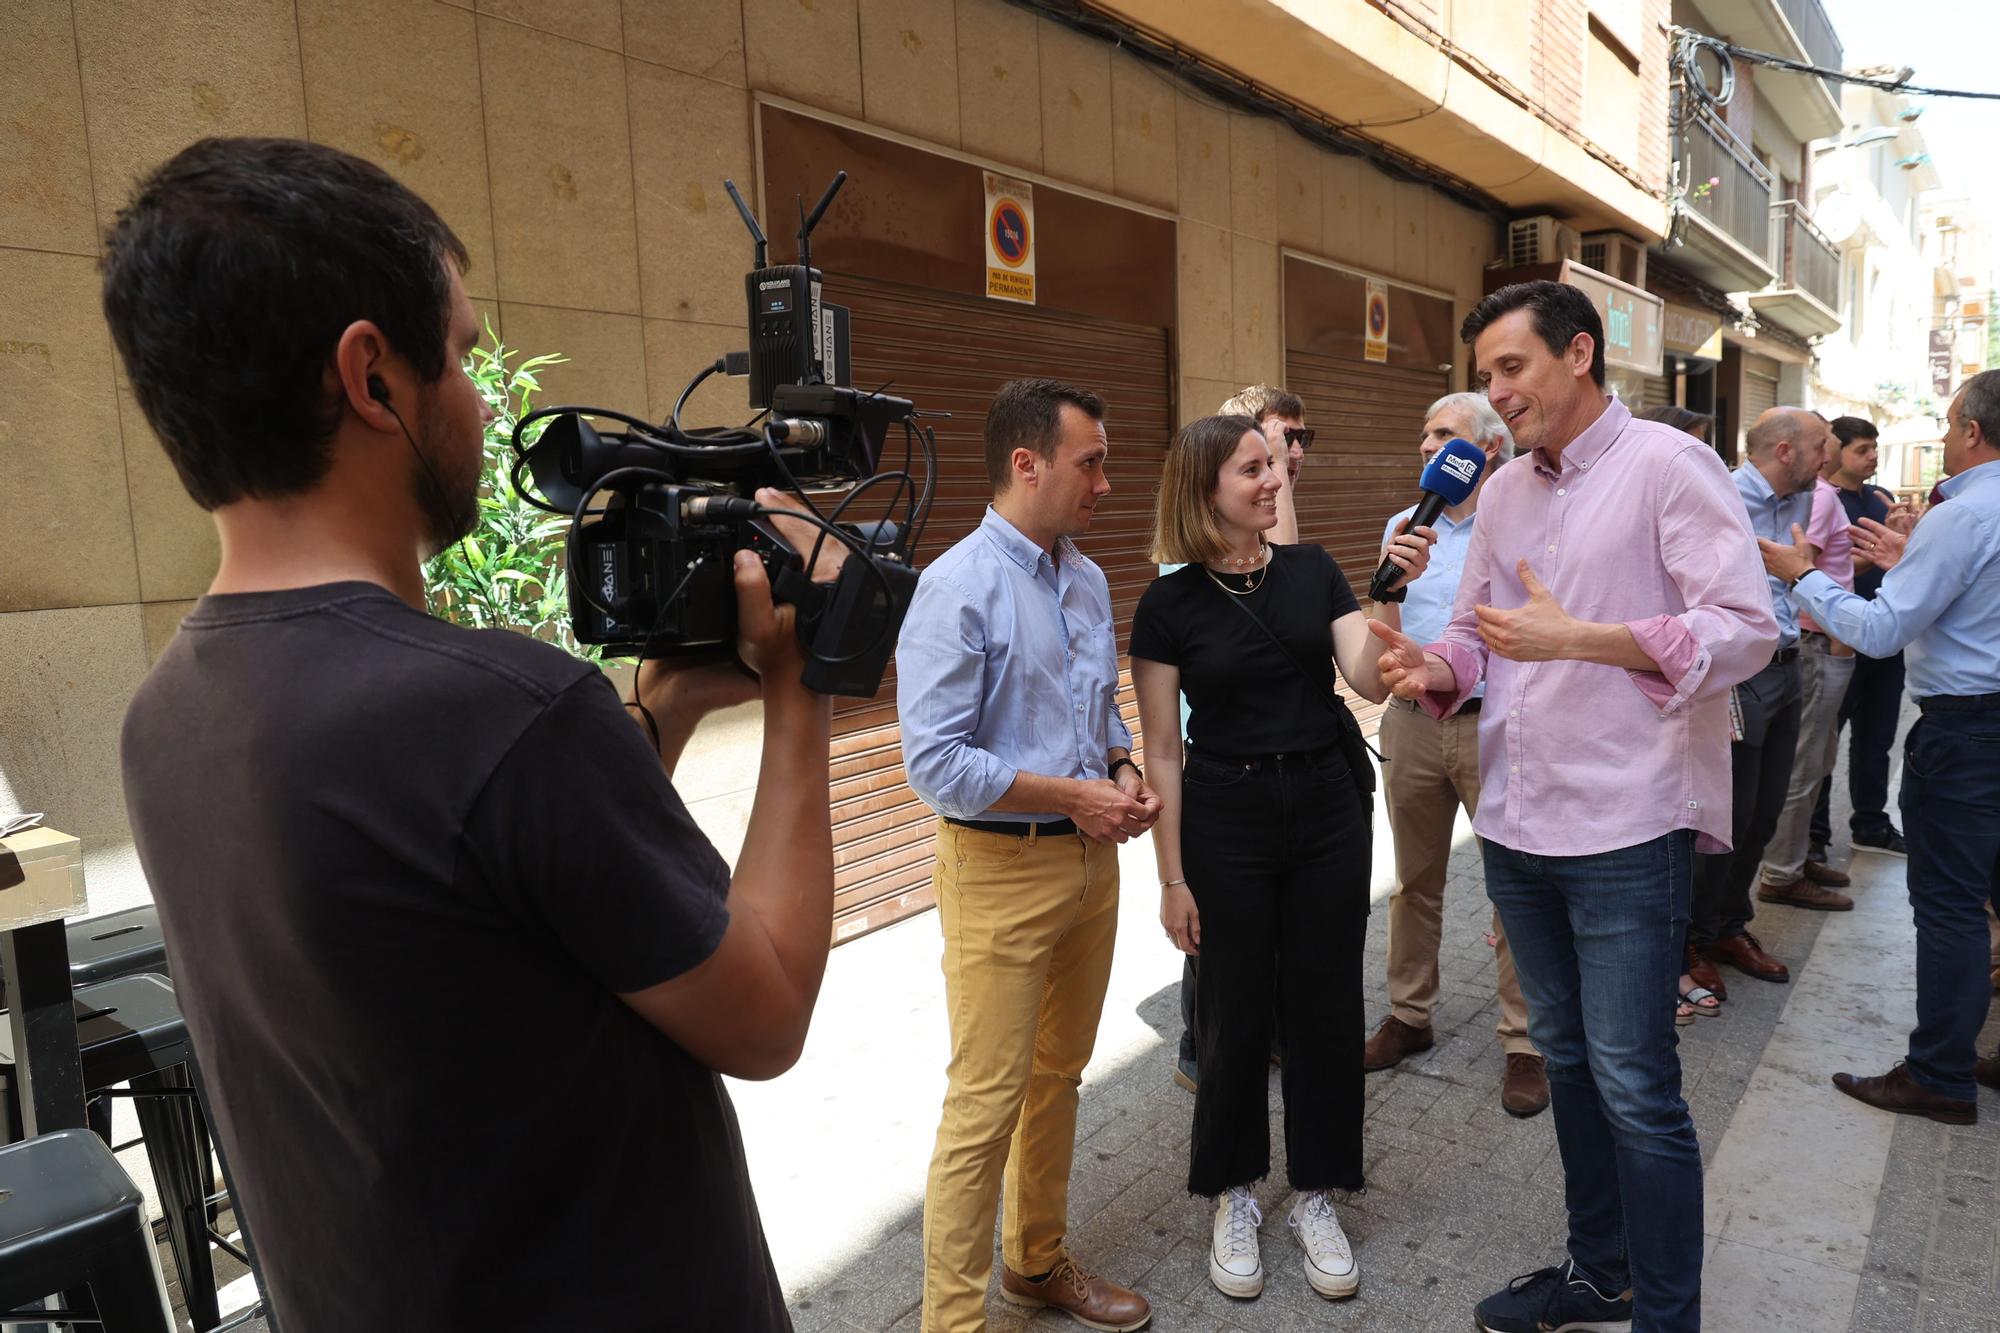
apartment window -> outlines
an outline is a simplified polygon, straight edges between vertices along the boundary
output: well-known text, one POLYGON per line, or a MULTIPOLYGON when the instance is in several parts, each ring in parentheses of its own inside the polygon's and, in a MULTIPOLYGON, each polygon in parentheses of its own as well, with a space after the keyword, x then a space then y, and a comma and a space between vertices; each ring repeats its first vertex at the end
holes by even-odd
POLYGON ((1628 46, 1611 26, 1599 19, 1597 8, 1616 9, 1619 5, 1594 5, 1587 26, 1584 80, 1584 132, 1591 140, 1626 164, 1636 164, 1641 119, 1636 44, 1628 46))

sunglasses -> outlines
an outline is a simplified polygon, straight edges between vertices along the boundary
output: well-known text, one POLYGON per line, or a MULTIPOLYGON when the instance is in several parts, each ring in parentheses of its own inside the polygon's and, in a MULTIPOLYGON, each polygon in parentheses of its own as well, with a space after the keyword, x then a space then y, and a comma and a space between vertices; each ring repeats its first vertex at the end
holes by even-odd
POLYGON ((1295 444, 1304 449, 1311 449, 1315 436, 1315 431, 1311 428, 1285 428, 1284 433, 1284 439, 1288 446, 1295 444))

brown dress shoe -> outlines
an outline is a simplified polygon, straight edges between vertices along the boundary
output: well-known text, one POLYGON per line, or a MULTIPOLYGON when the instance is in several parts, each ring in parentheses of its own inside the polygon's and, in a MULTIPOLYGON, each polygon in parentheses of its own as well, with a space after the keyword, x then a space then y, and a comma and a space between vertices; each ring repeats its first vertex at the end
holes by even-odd
POLYGON ((1974 1073, 1975 1081, 1985 1087, 2000 1090, 2000 1052, 1995 1055, 1976 1061, 1974 1073))
POLYGON ((1901 1061, 1886 1074, 1874 1077, 1863 1077, 1842 1072, 1832 1075, 1832 1083, 1843 1093, 1876 1108, 1900 1114, 1922 1115, 1940 1123, 1955 1125, 1971 1125, 1977 1122, 1976 1102, 1947 1097, 1924 1088, 1913 1077, 1901 1061))
POLYGON ((1011 1304, 1031 1308, 1049 1307, 1060 1310, 1087 1327, 1109 1333, 1125 1333, 1145 1327, 1152 1314, 1145 1298, 1104 1278, 1090 1274, 1065 1252, 1044 1280, 1034 1281, 1003 1266, 1000 1295, 1011 1304))
POLYGON ((1836 888, 1844 888, 1852 885, 1851 877, 1845 872, 1818 861, 1808 860, 1803 864, 1802 871, 1804 878, 1821 885, 1836 888))
POLYGON ((1544 1056, 1527 1053, 1509 1053, 1506 1057, 1506 1070, 1502 1087, 1502 1107, 1508 1114, 1517 1118, 1532 1118, 1549 1106, 1550 1096, 1544 1056))
POLYGON ((1853 901, 1850 897, 1823 887, 1806 879, 1802 878, 1785 885, 1760 884, 1757 895, 1758 901, 1823 911, 1847 911, 1852 909, 1853 901))
POLYGON ((1755 936, 1745 932, 1713 942, 1708 948, 1709 956, 1717 962, 1727 964, 1755 978, 1776 983, 1789 982, 1789 970, 1785 964, 1766 953, 1755 936))
POLYGON ((1434 1044, 1433 1032, 1430 1027, 1416 1028, 1392 1016, 1385 1018, 1375 1034, 1366 1040, 1364 1051, 1364 1071, 1375 1072, 1392 1067, 1408 1056, 1431 1049, 1434 1044))
POLYGON ((1709 990, 1720 1000, 1727 1001, 1727 988, 1714 962, 1702 955, 1697 945, 1690 943, 1686 951, 1686 972, 1696 984, 1709 990))

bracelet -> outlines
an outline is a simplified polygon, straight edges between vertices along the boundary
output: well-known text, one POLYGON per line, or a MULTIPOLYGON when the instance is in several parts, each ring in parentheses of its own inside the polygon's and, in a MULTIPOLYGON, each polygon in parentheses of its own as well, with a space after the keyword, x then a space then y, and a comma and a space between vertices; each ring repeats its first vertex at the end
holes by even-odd
POLYGON ((1186 885, 1188 881, 1184 878, 1177 878, 1175 879, 1165 880, 1161 881, 1161 887, 1163 890, 1176 885, 1186 885))
POLYGON ((1137 776, 1143 781, 1143 772, 1137 764, 1127 755, 1111 761, 1107 768, 1107 778, 1114 779, 1120 767, 1125 766, 1131 767, 1137 776))

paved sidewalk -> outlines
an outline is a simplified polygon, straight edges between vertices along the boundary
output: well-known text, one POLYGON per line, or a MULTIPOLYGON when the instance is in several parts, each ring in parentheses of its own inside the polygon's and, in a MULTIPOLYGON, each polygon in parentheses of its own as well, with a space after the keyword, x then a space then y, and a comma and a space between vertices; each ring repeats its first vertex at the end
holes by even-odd
MULTIPOLYGON (((1327 1303, 1308 1288, 1283 1217, 1288 1207, 1276 1074, 1272 1077, 1273 1172, 1258 1190, 1268 1287, 1257 1301, 1223 1298, 1206 1278, 1210 1209, 1184 1190, 1192 1098, 1171 1081, 1180 957, 1160 938, 1149 844, 1124 848, 1120 941, 1095 1058, 1085 1074, 1070 1206, 1072 1248, 1088 1264, 1149 1296, 1158 1330, 1364 1329, 1385 1333, 1467 1329, 1473 1304, 1514 1276, 1558 1259, 1565 1231, 1551 1117, 1517 1122, 1500 1111, 1493 954, 1481 937, 1489 913, 1470 830, 1462 824, 1448 889, 1436 1047, 1367 1082, 1367 1191, 1339 1207, 1362 1270, 1358 1297, 1327 1303)), ((1913 940, 1900 860, 1865 853, 1853 860, 1855 913, 1826 915, 1766 906, 1752 928, 1795 972, 1792 986, 1769 985, 1732 972, 1725 1014, 1680 1030, 1685 1089, 1709 1167, 1704 1327, 1709 1330, 1875 1330, 1999 1333, 2000 1096, 1982 1094, 1983 1124, 1959 1130, 1883 1115, 1837 1095, 1826 1080, 1835 1067, 1878 1073, 1899 1057, 1914 1005, 1913 940)), ((937 918, 929 913, 835 951, 804 1060, 778 1081, 733 1086, 771 1247, 798 1329, 869 1333, 918 1328, 922 1185, 943 1092, 946 1045, 937 918)), ((1367 949, 1370 1024, 1384 1014, 1384 912, 1374 913, 1367 949)), ((1022 1312, 993 1298, 988 1307, 994 1333, 1077 1327, 1056 1314, 1022 1312)), ((1378 817, 1377 902, 1390 886, 1386 827, 1378 817)), ((122 1159, 143 1176, 143 1152, 122 1159)), ((1996 1017, 1981 1048, 2000 1038, 1996 1017)))

